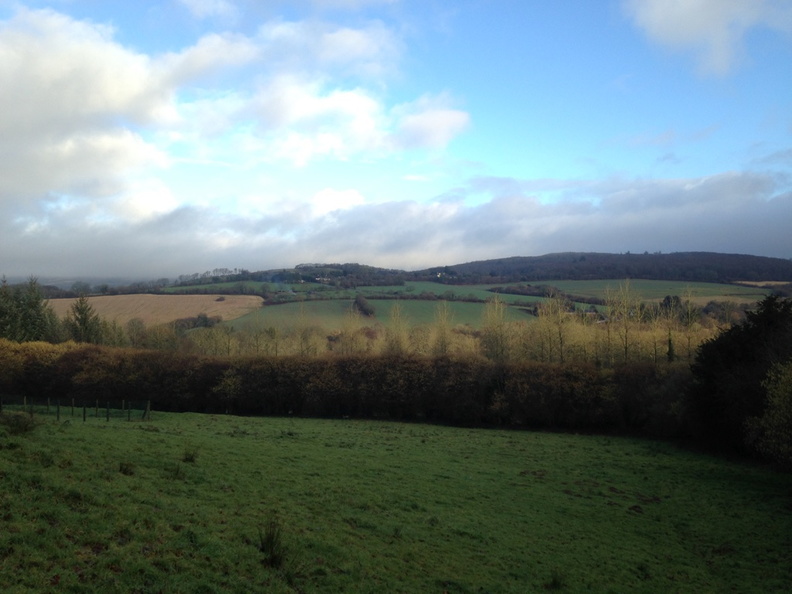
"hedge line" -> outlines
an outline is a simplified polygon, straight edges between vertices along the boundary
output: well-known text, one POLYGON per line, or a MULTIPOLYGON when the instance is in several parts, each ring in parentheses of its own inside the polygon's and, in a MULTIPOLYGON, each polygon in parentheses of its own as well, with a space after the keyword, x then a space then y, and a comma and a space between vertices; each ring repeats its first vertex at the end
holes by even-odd
POLYGON ((365 418, 432 422, 465 425, 485 425, 589 431, 618 431, 651 435, 673 435, 685 431, 686 420, 681 398, 691 378, 687 367, 638 363, 607 370, 583 363, 562 365, 538 363, 498 364, 482 358, 377 357, 319 358, 284 357, 225 359, 169 353, 68 344, 56 345, 0 341, 0 392, 33 397, 70 397, 82 400, 150 400, 155 410, 264 415, 365 418))

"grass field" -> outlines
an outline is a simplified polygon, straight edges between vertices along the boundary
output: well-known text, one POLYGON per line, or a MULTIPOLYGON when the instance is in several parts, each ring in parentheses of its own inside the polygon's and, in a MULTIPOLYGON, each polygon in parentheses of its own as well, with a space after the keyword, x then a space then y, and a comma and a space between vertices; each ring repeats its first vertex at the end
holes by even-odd
MULTIPOLYGON (((638 279, 629 281, 630 289, 647 301, 659 301, 668 295, 684 297, 689 289, 695 303, 703 305, 712 300, 723 301, 732 301, 738 303, 751 303, 761 300, 767 295, 768 291, 755 287, 710 283, 688 283, 676 281, 644 280, 638 279)), ((549 281, 545 284, 550 284, 569 294, 588 297, 604 298, 608 289, 615 292, 625 283, 624 279, 613 279, 609 280, 573 281, 549 281)))
POLYGON ((565 435, 373 422, 240 417, 154 413, 151 421, 46 421, 32 432, 18 435, 0 425, 0 591, 7 592, 505 592, 786 592, 792 579, 792 476, 681 450, 670 444, 608 437, 565 435))
MULTIPOLYGON (((298 322, 320 326, 328 330, 336 330, 342 328, 352 303, 352 298, 343 300, 309 301, 262 307, 229 323, 234 327, 240 329, 257 324, 268 326, 292 326, 298 322)), ((438 301, 371 299, 369 303, 375 310, 375 316, 360 320, 363 325, 388 325, 393 306, 398 303, 402 310, 402 316, 408 325, 431 324, 435 322, 438 301)), ((485 307, 484 303, 458 302, 446 302, 452 315, 451 325, 464 324, 475 328, 481 325, 485 307)), ((530 321, 536 319, 514 308, 507 308, 507 319, 530 321)))
MULTIPOLYGON (((98 314, 109 321, 115 321, 122 325, 134 318, 139 318, 147 325, 166 323, 182 318, 191 317, 204 313, 211 317, 219 316, 224 320, 232 320, 260 307, 262 303, 261 297, 246 295, 228 295, 218 302, 218 295, 160 295, 134 294, 132 295, 104 296, 89 297, 89 302, 98 314)), ((58 317, 65 317, 75 299, 53 299, 49 302, 58 317)))

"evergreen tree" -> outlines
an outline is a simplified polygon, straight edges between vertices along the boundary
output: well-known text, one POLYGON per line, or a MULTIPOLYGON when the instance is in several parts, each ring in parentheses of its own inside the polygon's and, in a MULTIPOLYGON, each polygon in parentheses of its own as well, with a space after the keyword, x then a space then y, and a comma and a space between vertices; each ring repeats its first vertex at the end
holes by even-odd
POLYGON ((98 344, 102 342, 102 327, 101 320, 86 296, 83 295, 77 299, 72 306, 65 320, 65 326, 72 340, 81 343, 89 343, 98 344))
POLYGON ((57 342, 60 337, 60 325, 53 311, 44 298, 36 279, 32 277, 24 286, 11 287, 4 278, 0 284, 0 337, 19 342, 42 341, 57 342))

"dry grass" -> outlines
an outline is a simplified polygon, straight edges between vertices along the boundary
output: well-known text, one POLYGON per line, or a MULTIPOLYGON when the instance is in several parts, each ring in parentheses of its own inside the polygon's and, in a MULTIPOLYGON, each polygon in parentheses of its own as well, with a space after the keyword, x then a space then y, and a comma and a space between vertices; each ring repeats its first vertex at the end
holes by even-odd
MULTIPOLYGON (((220 316, 224 321, 233 320, 261 307, 262 301, 261 297, 246 295, 224 295, 220 301, 218 295, 157 295, 136 294, 132 295, 106 296, 89 297, 89 302, 100 316, 123 325, 133 318, 140 318, 147 326, 151 325, 170 322, 181 318, 192 317, 204 312, 208 316, 220 316)), ((54 299, 49 302, 56 314, 61 318, 66 315, 75 299, 54 299)))

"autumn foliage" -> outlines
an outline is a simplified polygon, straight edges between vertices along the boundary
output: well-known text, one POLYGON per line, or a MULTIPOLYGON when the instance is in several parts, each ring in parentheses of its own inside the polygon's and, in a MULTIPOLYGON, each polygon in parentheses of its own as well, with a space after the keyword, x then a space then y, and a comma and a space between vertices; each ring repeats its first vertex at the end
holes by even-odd
POLYGON ((632 433, 673 434, 681 427, 671 410, 680 392, 667 388, 685 374, 684 367, 642 365, 604 370, 587 363, 496 362, 482 357, 353 356, 328 358, 296 357, 223 358, 89 345, 20 344, 2 340, 0 344, 0 387, 4 393, 35 398, 74 398, 80 402, 128 400, 150 400, 154 410, 267 415, 290 415, 424 421, 465 425, 486 425, 591 431, 624 431, 632 433), (654 399, 647 409, 646 398, 654 399))

